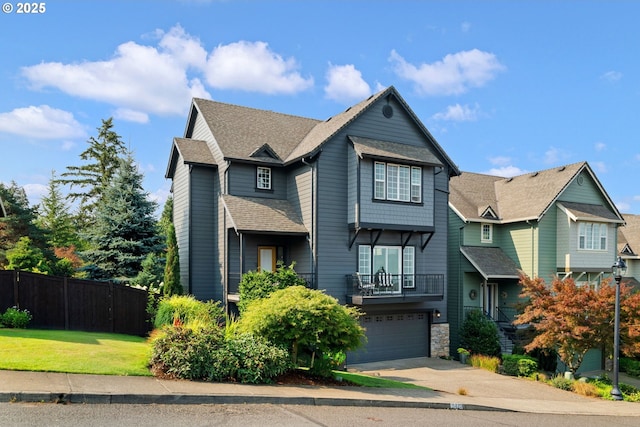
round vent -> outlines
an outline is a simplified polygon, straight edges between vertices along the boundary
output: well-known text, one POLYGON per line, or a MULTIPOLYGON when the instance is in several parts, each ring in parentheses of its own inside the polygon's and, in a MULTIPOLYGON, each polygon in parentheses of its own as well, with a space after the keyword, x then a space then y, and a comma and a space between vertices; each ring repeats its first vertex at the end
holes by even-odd
POLYGON ((393 108, 389 105, 388 104, 383 106, 382 111, 383 115, 387 118, 391 118, 393 115, 393 108))

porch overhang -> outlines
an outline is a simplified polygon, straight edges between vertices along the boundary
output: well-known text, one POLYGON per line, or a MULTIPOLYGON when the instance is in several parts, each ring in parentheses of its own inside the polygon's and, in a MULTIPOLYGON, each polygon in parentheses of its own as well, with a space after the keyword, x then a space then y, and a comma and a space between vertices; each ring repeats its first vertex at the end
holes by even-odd
POLYGON ((520 275, 519 273, 520 267, 499 248, 493 247, 461 246, 460 251, 465 257, 482 276, 485 280, 508 279, 519 279, 520 275))
POLYGON ((358 237, 363 232, 370 232, 370 246, 375 246, 383 231, 391 231, 400 232, 401 236, 401 247, 405 247, 413 235, 421 235, 421 249, 423 252, 435 232, 435 227, 431 226, 422 226, 395 224, 369 223, 350 223, 348 225, 350 232, 349 249, 351 249, 358 237))
POLYGON ((223 195, 222 200, 224 207, 230 221, 228 228, 233 228, 236 233, 301 236, 310 234, 291 203, 287 200, 223 195))
POLYGON ((355 136, 349 136, 349 139, 353 145, 355 151, 360 158, 367 157, 384 161, 401 161, 406 164, 440 167, 444 166, 442 162, 426 147, 414 146, 400 143, 378 140, 355 136))

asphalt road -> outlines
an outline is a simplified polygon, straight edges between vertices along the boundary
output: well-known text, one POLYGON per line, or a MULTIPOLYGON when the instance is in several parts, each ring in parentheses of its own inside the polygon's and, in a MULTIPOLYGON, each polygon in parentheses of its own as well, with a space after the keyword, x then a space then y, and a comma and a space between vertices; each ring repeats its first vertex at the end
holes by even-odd
POLYGON ((546 425, 560 427, 576 426, 583 427, 639 426, 638 417, 619 417, 559 415, 482 411, 430 409, 314 406, 248 404, 244 405, 147 405, 92 404, 12 403, 0 403, 0 426, 14 427, 35 426, 83 426, 87 427, 118 426, 154 427, 161 426, 189 427, 206 426, 248 427, 291 426, 374 426, 378 427, 417 426, 471 426, 475 427, 514 426, 521 427, 546 425))

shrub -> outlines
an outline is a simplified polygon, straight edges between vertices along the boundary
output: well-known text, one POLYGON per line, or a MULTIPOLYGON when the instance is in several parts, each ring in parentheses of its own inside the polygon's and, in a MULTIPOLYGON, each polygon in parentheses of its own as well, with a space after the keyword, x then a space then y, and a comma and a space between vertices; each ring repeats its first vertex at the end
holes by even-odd
POLYGON ((27 309, 21 310, 16 307, 11 307, 6 310, 4 314, 0 315, 0 326, 11 328, 16 328, 23 329, 27 327, 29 322, 32 320, 32 316, 27 309))
POLYGON ((186 324, 197 320, 203 324, 218 325, 224 318, 224 313, 219 302, 215 302, 211 301, 207 302, 198 301, 192 295, 182 296, 175 295, 168 297, 162 298, 158 304, 154 324, 157 329, 165 325, 169 325, 173 324, 175 319, 179 319, 180 323, 186 324))
MULTIPOLYGON (((223 352, 224 356, 232 355, 237 359, 236 370, 232 375, 236 380, 242 383, 268 383, 274 378, 292 368, 289 356, 286 350, 272 345, 262 338, 256 337, 250 334, 240 334, 225 341, 225 348, 228 352, 223 352)), ((215 362, 222 365, 223 360, 215 361, 215 362)))
POLYGON ((621 370, 631 376, 640 377, 640 361, 628 358, 620 358, 619 361, 621 370))
POLYGON ((515 376, 529 377, 536 373, 538 369, 538 364, 536 359, 526 355, 513 355, 503 354, 503 370, 506 375, 515 376))
POLYGON ((150 364, 152 370, 155 374, 166 375, 177 378, 186 379, 205 379, 210 377, 213 351, 223 343, 223 335, 220 328, 216 327, 195 330, 190 328, 180 327, 165 327, 159 335, 154 339, 150 364))
POLYGON ((481 368, 495 373, 498 372, 498 368, 500 364, 500 359, 494 356, 478 355, 471 355, 469 358, 469 362, 472 366, 481 368))
POLYGON ((477 309, 468 312, 460 330, 461 347, 465 348, 473 354, 479 354, 491 356, 499 356, 501 352, 498 330, 496 324, 484 315, 481 310, 477 309))
POLYGON ((256 300, 250 304, 240 318, 239 330, 263 337, 274 344, 290 349, 293 364, 297 364, 298 354, 307 351, 317 355, 357 349, 366 338, 363 329, 358 322, 360 312, 355 308, 340 305, 336 299, 318 290, 312 290, 302 286, 292 286, 275 292, 267 298, 256 300))
POLYGON ((242 314, 250 302, 267 297, 277 290, 292 286, 306 286, 306 281, 302 278, 298 276, 294 269, 295 263, 293 263, 288 267, 284 267, 282 263, 278 263, 278 267, 276 271, 262 271, 258 272, 250 271, 242 276, 239 286, 239 293, 240 299, 238 303, 238 308, 242 314))
POLYGON ((550 380, 550 384, 555 387, 562 390, 568 391, 572 391, 572 386, 574 382, 574 380, 568 379, 561 375, 559 375, 554 377, 550 380))

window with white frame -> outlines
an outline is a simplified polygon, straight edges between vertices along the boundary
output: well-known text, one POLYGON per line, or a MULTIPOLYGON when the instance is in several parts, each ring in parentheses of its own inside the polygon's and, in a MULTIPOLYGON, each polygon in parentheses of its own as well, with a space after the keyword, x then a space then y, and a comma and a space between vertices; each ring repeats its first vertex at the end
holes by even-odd
POLYGON ((580 222, 578 226, 578 249, 583 250, 594 250, 603 251, 607 250, 608 228, 607 224, 603 223, 580 222))
POLYGON ((487 223, 483 223, 481 227, 481 242, 486 243, 492 243, 492 234, 493 228, 492 224, 487 223))
POLYGON ((400 283, 405 288, 411 288, 415 287, 415 248, 407 245, 404 249, 400 246, 376 246, 372 249, 370 245, 359 245, 358 258, 358 271, 360 275, 372 281, 378 272, 384 272, 386 285, 392 285, 396 291, 400 291, 400 283))
POLYGON ((380 162, 375 162, 374 167, 374 198, 379 200, 400 201, 404 202, 421 203, 422 199, 422 167, 411 166, 380 162))
POLYGON ((271 190, 271 168, 263 167, 257 167, 257 189, 271 190))

